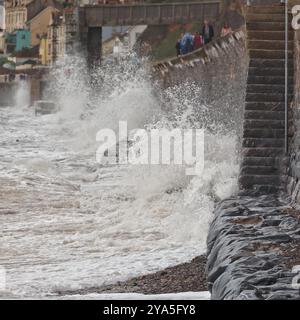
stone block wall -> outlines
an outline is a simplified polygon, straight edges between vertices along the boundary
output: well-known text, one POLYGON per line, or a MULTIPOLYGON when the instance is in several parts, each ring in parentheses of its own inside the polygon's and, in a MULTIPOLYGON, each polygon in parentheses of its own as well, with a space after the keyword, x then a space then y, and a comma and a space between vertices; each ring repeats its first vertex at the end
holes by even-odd
POLYGON ((13 105, 14 103, 14 93, 16 89, 16 84, 14 83, 1 83, 0 86, 0 107, 13 105))
POLYGON ((294 99, 292 103, 289 107, 289 153, 288 178, 287 191, 292 197, 295 202, 300 202, 300 31, 296 31, 294 39, 294 99))

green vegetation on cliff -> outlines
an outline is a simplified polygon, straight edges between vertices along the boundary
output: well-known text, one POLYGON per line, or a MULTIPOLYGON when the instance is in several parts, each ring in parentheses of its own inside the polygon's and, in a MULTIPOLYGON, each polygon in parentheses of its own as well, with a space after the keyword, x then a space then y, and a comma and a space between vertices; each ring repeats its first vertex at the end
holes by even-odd
POLYGON ((141 41, 148 42, 151 46, 152 50, 151 54, 154 61, 166 59, 172 57, 176 55, 176 51, 175 47, 177 39, 180 37, 181 33, 188 31, 193 33, 197 31, 200 31, 201 27, 201 20, 199 23, 184 25, 175 25, 153 26, 149 26, 145 31, 141 37, 141 41))
POLYGON ((173 26, 169 26, 167 36, 162 40, 163 41, 159 44, 154 45, 152 49, 153 51, 153 55, 154 59, 159 60, 165 59, 176 55, 176 51, 175 46, 177 41, 185 31, 190 31, 188 32, 195 33, 196 31, 200 31, 201 27, 201 22, 197 23, 199 24, 179 25, 173 26))

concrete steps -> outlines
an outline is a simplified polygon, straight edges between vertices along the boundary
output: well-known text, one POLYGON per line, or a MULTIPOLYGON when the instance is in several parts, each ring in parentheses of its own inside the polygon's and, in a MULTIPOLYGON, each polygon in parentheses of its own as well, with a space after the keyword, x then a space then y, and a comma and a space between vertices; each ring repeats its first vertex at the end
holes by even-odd
POLYGON ((243 189, 243 191, 241 194, 247 195, 251 195, 252 194, 257 196, 257 195, 276 194, 277 194, 285 189, 281 186, 283 185, 257 185, 253 184, 255 185, 251 185, 249 189, 243 189))
MULTIPOLYGON (((250 58, 254 58, 267 59, 285 59, 286 53, 285 55, 285 50, 271 50, 255 49, 251 49, 250 48, 249 53, 250 58)), ((291 50, 289 50, 287 54, 289 60, 293 58, 293 51, 291 50)))
POLYGON ((245 110, 249 110, 258 111, 258 110, 265 111, 283 111, 285 110, 285 106, 283 102, 272 102, 268 101, 264 102, 260 101, 253 101, 249 102, 248 100, 245 105, 245 110))
POLYGON ((259 111, 251 110, 246 110, 244 116, 245 119, 258 120, 281 120, 285 119, 285 112, 283 111, 269 111, 257 110, 259 111))
MULTIPOLYGON (((248 37, 253 40, 273 40, 285 41, 285 31, 283 27, 283 30, 278 30, 276 31, 272 30, 266 31, 258 30, 252 31, 248 31, 248 37)), ((293 40, 294 36, 294 33, 291 29, 288 33, 288 38, 289 40, 293 40)))
MULTIPOLYGON (((248 81, 247 89, 247 93, 269 93, 284 94, 285 92, 285 85, 283 84, 250 84, 248 81)), ((288 89, 288 93, 292 93, 294 88, 291 85, 288 89)))
MULTIPOLYGON (((285 50, 285 41, 283 40, 275 40, 277 41, 271 40, 259 40, 256 39, 248 41, 248 48, 251 49, 256 49, 275 50, 285 50)), ((293 41, 291 40, 289 41, 288 42, 288 50, 292 50, 293 46, 293 41)))
POLYGON ((242 153, 244 157, 272 157, 274 158, 282 156, 284 153, 284 152, 283 148, 272 148, 266 147, 268 148, 255 148, 251 147, 249 148, 243 148, 243 152, 242 153))
POLYGON ((285 125, 285 121, 283 120, 269 120, 261 119, 263 120, 251 119, 245 119, 244 124, 244 128, 247 129, 284 129, 285 125))
POLYGON ((246 189, 250 188, 254 185, 274 185, 272 186, 280 185, 282 180, 281 176, 277 175, 279 174, 269 175, 256 175, 250 174, 252 175, 244 175, 240 178, 240 182, 243 184, 246 189))
MULTIPOLYGON (((285 95, 282 93, 249 93, 249 91, 246 95, 246 101, 251 102, 251 101, 268 102, 280 102, 284 103, 285 95)), ((290 102, 292 98, 292 95, 290 94, 288 96, 290 102)))
MULTIPOLYGON (((283 171, 283 162, 285 151, 285 60, 285 8, 281 6, 273 6, 252 6, 247 9, 246 21, 248 40, 247 44, 250 58, 247 83, 244 119, 243 148, 242 153, 243 157, 239 180, 241 189, 247 193, 264 194, 281 192, 284 179, 283 171)), ((294 72, 293 53, 293 31, 290 25, 288 35, 289 39, 288 44, 288 102, 293 99, 293 76, 294 72)), ((288 20, 291 21, 291 15, 288 20)))
MULTIPOLYGON (((271 21, 255 21, 247 22, 246 24, 247 30, 252 31, 275 31, 280 31, 284 32, 285 30, 285 23, 283 19, 282 22, 276 21, 277 22, 271 21)), ((293 30, 290 23, 289 26, 290 26, 289 29, 290 31, 294 31, 293 30)))
MULTIPOLYGON (((259 58, 259 59, 252 58, 249 63, 249 67, 255 67, 268 69, 277 68, 281 68, 281 71, 283 71, 283 75, 284 75, 285 65, 285 58, 283 59, 263 59, 259 58)), ((293 71, 293 59, 290 59, 288 62, 288 66, 290 69, 290 71, 293 71)))
MULTIPOLYGON (((280 76, 284 75, 285 71, 283 67, 266 68, 262 68, 257 66, 258 67, 249 67, 248 74, 248 75, 265 76, 265 75, 272 76, 280 76)), ((289 74, 293 74, 292 67, 290 66, 288 70, 289 74)))
POLYGON ((253 128, 249 129, 244 128, 244 138, 278 138, 280 139, 284 137, 285 133, 285 131, 281 129, 277 129, 271 128, 273 129, 268 128, 260 129, 253 128))
POLYGON ((284 148, 284 139, 277 139, 279 138, 274 139, 270 138, 266 139, 256 138, 245 138, 243 141, 243 147, 248 148, 252 147, 255 148, 268 148, 266 147, 275 148, 284 148))
POLYGON ((279 169, 273 166, 244 166, 241 171, 241 174, 248 175, 265 175, 263 176, 272 175, 270 176, 280 174, 279 169))
MULTIPOLYGON (((260 12, 252 13, 254 12, 251 12, 247 13, 247 22, 277 22, 281 23, 285 21, 285 16, 284 12, 278 13, 274 12, 264 13, 260 12)), ((293 21, 292 20, 292 16, 290 14, 288 17, 289 22, 293 21)))
MULTIPOLYGON (((283 76, 263 76, 249 75, 247 81, 248 84, 268 84, 273 85, 271 84, 280 85, 285 85, 285 77, 283 76)), ((293 84, 293 76, 289 76, 288 79, 288 85, 292 86, 293 84)))
POLYGON ((268 185, 254 184, 249 187, 249 189, 243 189, 243 192, 241 192, 241 195, 251 195, 256 196, 270 194, 277 194, 282 191, 284 190, 284 189, 281 184, 275 185, 268 185))
POLYGON ((248 166, 255 167, 273 167, 277 165, 277 162, 275 158, 271 157, 252 157, 248 156, 250 157, 245 157, 242 162, 243 167, 250 167, 248 166))
POLYGON ((276 13, 277 14, 279 13, 284 14, 285 12, 285 7, 283 6, 274 6, 264 5, 266 6, 260 5, 259 7, 253 6, 251 6, 247 7, 247 15, 248 13, 255 14, 272 14, 276 13))

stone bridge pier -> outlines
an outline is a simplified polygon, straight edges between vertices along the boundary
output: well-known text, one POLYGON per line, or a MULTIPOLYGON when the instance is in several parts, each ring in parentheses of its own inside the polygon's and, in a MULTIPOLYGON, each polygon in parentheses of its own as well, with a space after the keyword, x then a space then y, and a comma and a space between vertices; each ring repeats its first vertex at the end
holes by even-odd
POLYGON ((79 52, 83 53, 87 60, 88 66, 98 65, 101 61, 102 43, 102 25, 94 26, 90 26, 86 19, 87 19, 84 7, 80 7, 78 13, 78 41, 79 47, 77 48, 79 52))
POLYGON ((102 27, 89 27, 87 33, 86 37, 87 39, 86 45, 87 49, 87 57, 88 65, 95 65, 100 64, 101 60, 102 44, 102 27))

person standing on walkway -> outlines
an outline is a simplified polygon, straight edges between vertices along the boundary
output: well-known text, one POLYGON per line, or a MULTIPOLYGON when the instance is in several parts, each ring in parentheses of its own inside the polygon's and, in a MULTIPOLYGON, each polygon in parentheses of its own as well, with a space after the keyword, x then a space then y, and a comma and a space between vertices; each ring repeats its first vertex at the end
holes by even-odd
POLYGON ((182 40, 183 39, 179 38, 176 43, 175 49, 176 48, 177 57, 178 57, 182 54, 181 50, 182 52, 182 40))
POLYGON ((194 48, 192 49, 196 50, 200 48, 203 44, 202 41, 202 37, 199 32, 196 32, 194 38, 194 43, 193 41, 194 48))
POLYGON ((204 44, 211 42, 214 36, 214 30, 212 26, 209 22, 208 20, 204 20, 204 24, 202 30, 202 35, 204 42, 204 44))
POLYGON ((223 37, 233 32, 232 31, 232 30, 230 26, 226 23, 225 23, 221 31, 221 37, 223 37))
POLYGON ((193 51, 193 38, 189 32, 185 32, 185 33, 182 39, 182 54, 186 54, 193 51))

